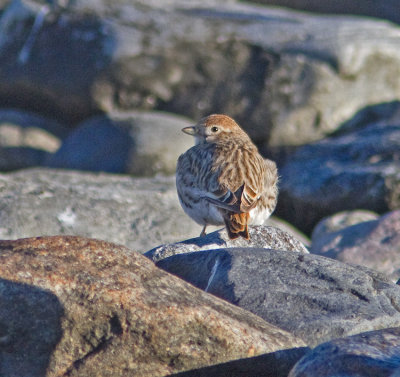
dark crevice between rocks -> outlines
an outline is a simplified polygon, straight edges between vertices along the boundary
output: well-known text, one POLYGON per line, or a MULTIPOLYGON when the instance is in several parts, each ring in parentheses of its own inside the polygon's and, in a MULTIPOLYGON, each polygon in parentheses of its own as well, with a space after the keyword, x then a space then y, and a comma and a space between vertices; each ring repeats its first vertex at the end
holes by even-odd
POLYGON ((287 377, 290 371, 297 361, 311 350, 307 347, 302 347, 278 351, 253 357, 234 360, 224 363, 178 373, 171 375, 171 377, 218 377, 222 376, 239 377, 249 376, 278 377, 287 377))

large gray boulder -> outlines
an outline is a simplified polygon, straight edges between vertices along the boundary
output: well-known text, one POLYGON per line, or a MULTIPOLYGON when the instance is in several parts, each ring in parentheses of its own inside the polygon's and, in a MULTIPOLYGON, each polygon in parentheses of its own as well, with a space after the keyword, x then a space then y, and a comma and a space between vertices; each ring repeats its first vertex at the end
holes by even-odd
POLYGON ((388 275, 393 281, 397 281, 400 277, 400 210, 396 210, 374 220, 366 221, 334 231, 319 235, 313 236, 312 245, 310 251, 314 254, 322 255, 331 258, 345 262, 361 265, 375 269, 388 275))
POLYGON ((100 0, 89 3, 83 0, 71 1, 64 7, 52 7, 40 0, 13 0, 0 19, 0 98, 20 107, 37 109, 41 112, 50 113, 74 123, 98 112, 125 109, 160 109, 187 115, 194 119, 213 112, 224 112, 236 118, 247 130, 255 141, 266 146, 296 145, 319 139, 330 133, 361 108, 371 104, 398 99, 400 82, 394 78, 400 75, 399 29, 387 22, 353 17, 325 17, 265 7, 234 1, 190 1, 176 0, 165 2, 137 0, 132 2, 100 0))
POLYGON ((47 157, 57 150, 60 147, 62 138, 66 136, 68 130, 62 124, 46 117, 38 115, 34 113, 21 110, 4 108, 0 110, 0 171, 8 171, 42 165, 47 157))
POLYGON ((131 376, 156 377, 242 358, 304 346, 301 340, 246 311, 205 293, 157 268, 146 258, 124 247, 101 241, 77 237, 63 237, 59 236, 7 241, 0 241, 0 355, 2 376, 49 376, 69 376, 114 377, 131 376))
POLYGON ((329 234, 342 230, 353 225, 359 224, 364 222, 377 220, 380 216, 376 213, 371 211, 365 210, 351 210, 349 211, 345 211, 339 212, 331 216, 325 218, 320 221, 314 228, 312 234, 311 242, 315 241, 316 243, 321 238, 323 238, 329 234))
POLYGON ((0 174, 0 239, 13 239, 45 235, 55 235, 59 234, 78 235, 97 238, 122 244, 136 250, 143 252, 159 244, 173 242, 197 236, 199 231, 199 226, 185 215, 178 201, 174 177, 138 178, 106 174, 99 174, 47 169, 42 168, 25 170, 7 174, 0 174))
POLYGON ((363 333, 353 336, 334 340, 320 345, 313 350, 301 359, 290 372, 289 377, 299 377, 344 376, 348 377, 357 376, 386 377, 395 376, 391 374, 400 366, 400 328, 392 328, 363 333))
POLYGON ((290 332, 303 339, 308 345, 313 346, 331 339, 377 329, 400 326, 400 287, 391 282, 389 278, 382 274, 364 267, 353 266, 316 255, 277 250, 244 248, 229 248, 177 255, 158 261, 156 265, 202 289, 250 311, 271 323, 290 332))
POLYGON ((348 130, 342 135, 337 135, 309 145, 301 147, 291 156, 289 160, 280 170, 280 191, 276 214, 285 219, 306 233, 311 233, 317 222, 323 218, 343 210, 362 209, 383 213, 400 208, 400 151, 400 116, 393 122, 377 122, 348 130))
POLYGON ((79 124, 64 141, 61 147, 56 153, 49 156, 45 164, 49 167, 134 174, 132 175, 148 176, 158 174, 174 174, 178 157, 188 149, 194 145, 194 139, 181 132, 182 128, 194 124, 189 119, 170 114, 159 112, 111 112, 106 115, 93 117, 79 124))

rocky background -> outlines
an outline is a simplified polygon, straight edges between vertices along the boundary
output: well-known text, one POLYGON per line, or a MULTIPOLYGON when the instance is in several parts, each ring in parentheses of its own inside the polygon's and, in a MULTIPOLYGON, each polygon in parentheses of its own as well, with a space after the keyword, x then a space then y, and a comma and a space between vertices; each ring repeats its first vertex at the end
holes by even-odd
POLYGON ((0 5, 0 376, 290 376, 400 376, 400 287, 395 284, 400 277, 400 7, 393 0, 261 0, 257 1, 109 0, 1 0, 0 5), (233 116, 255 141, 263 155, 277 161, 280 177, 278 208, 266 225, 251 228, 251 241, 229 241, 224 230, 216 229, 205 237, 197 238, 201 229, 181 210, 174 187, 175 160, 194 143, 180 129, 215 111, 233 116))

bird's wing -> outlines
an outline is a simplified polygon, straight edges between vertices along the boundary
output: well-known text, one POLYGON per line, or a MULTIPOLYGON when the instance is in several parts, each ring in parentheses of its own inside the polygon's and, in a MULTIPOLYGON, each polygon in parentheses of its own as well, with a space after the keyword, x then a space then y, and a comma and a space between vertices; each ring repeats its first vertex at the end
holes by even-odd
POLYGON ((204 198, 211 203, 219 207, 235 213, 245 213, 250 211, 257 204, 257 200, 259 199, 261 194, 254 189, 250 186, 244 183, 234 192, 228 190, 222 195, 218 198, 207 196, 204 198))
POLYGON ((246 213, 255 207, 258 201, 265 189, 265 180, 267 167, 262 157, 256 152, 238 148, 227 155, 226 161, 221 163, 220 174, 218 180, 220 187, 220 192, 212 195, 207 195, 209 201, 219 207, 235 213, 246 213))
POLYGON ((206 200, 220 208, 227 210, 234 213, 238 213, 243 212, 241 209, 241 201, 242 193, 244 188, 244 184, 235 192, 226 189, 219 192, 212 193, 215 194, 220 194, 219 197, 212 197, 208 195, 204 197, 206 200))

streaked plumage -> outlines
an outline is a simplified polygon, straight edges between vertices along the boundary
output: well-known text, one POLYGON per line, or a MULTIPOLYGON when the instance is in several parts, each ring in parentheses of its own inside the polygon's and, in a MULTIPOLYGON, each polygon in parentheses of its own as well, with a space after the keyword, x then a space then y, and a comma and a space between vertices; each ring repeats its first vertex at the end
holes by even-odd
POLYGON ((231 240, 240 236, 249 239, 248 224, 261 224, 268 218, 275 208, 277 197, 277 170, 274 162, 263 158, 249 137, 237 124, 233 119, 225 115, 214 114, 202 119, 193 127, 186 127, 182 131, 195 137, 196 145, 191 148, 179 157, 177 166, 176 179, 177 192, 183 209, 191 218, 204 227, 201 235, 204 235, 207 225, 225 225, 231 240))

